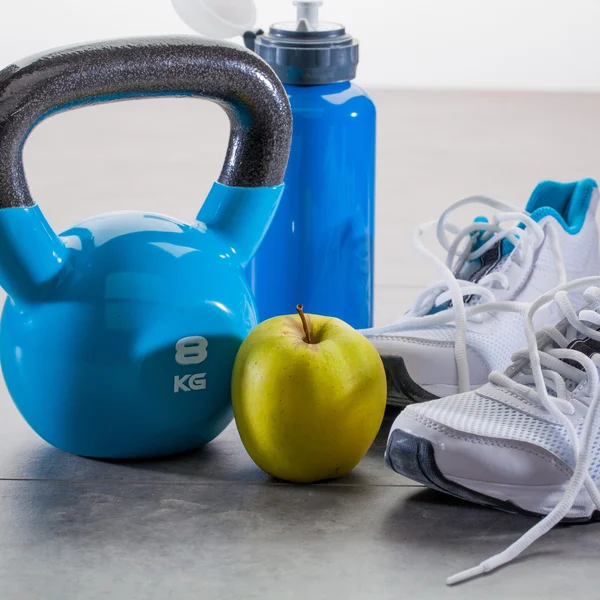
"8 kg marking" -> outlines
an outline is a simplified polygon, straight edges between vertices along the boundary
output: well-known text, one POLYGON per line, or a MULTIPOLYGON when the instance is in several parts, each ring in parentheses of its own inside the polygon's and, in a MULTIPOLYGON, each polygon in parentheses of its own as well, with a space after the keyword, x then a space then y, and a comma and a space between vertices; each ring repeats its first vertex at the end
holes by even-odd
MULTIPOLYGON (((199 364, 206 360, 208 356, 208 340, 201 336, 191 336, 179 340, 175 346, 176 351, 175 355, 175 359, 178 364, 184 366, 199 364)), ((174 393, 196 391, 206 389, 206 373, 197 373, 182 376, 176 375, 174 378, 174 393)))

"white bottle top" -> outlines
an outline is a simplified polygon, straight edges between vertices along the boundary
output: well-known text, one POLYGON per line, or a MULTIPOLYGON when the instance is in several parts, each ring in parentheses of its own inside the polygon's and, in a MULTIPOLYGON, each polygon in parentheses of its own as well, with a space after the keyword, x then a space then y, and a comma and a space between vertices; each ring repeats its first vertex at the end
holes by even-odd
MULTIPOLYGON (((205 36, 220 39, 227 39, 242 35, 253 28, 256 22, 256 9, 254 0, 172 0, 173 5, 180 18, 192 29, 198 33, 205 36)), ((319 21, 319 7, 323 4, 323 0, 293 0, 293 4, 297 7, 297 17, 298 31, 311 31, 317 28, 319 21)))

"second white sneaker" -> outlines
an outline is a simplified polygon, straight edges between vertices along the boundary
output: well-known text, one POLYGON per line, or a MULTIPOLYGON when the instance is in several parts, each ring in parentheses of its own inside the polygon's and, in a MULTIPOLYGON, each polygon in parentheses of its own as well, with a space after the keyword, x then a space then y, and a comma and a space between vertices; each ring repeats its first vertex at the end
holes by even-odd
POLYGON ((531 305, 525 320, 527 348, 514 353, 515 362, 504 372, 492 372, 489 383, 478 390, 407 407, 394 422, 387 442, 386 463, 398 473, 432 488, 475 503, 508 511, 545 516, 505 551, 447 580, 452 584, 483 574, 511 561, 562 520, 581 522, 600 519, 600 287, 600 277, 590 277, 569 283, 543 296, 531 305), (533 323, 535 314, 553 299, 563 319, 536 332, 533 323), (577 311, 567 293, 576 288, 583 292, 588 305, 577 311))
MULTIPOLYGON (((459 201, 446 210, 438 221, 420 227, 415 234, 415 242, 420 252, 436 262, 443 279, 430 285, 418 296, 410 310, 393 325, 361 332, 375 345, 383 360, 388 378, 388 403, 400 406, 476 389, 486 383, 491 371, 505 369, 510 363, 512 353, 526 344, 522 315, 528 303, 560 283, 587 276, 600 274, 599 246, 596 213, 599 196, 596 181, 587 179, 574 183, 543 182, 536 187, 524 211, 485 197, 477 196, 459 201), (480 218, 460 229, 447 221, 450 213, 467 204, 479 204, 497 211, 490 219, 480 218), (439 242, 447 252, 446 262, 442 261, 423 246, 420 237, 427 227, 436 227, 439 242)), ((536 315, 536 327, 556 321, 556 311, 547 307, 536 315)), ((583 303, 580 296, 575 302, 583 303)))

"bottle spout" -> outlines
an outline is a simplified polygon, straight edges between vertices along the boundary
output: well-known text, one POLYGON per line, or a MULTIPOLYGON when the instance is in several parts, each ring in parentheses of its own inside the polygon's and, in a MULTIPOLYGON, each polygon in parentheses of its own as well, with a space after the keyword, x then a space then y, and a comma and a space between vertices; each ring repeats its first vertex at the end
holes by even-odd
POLYGON ((297 8, 297 31, 313 31, 317 28, 319 21, 319 9, 323 4, 323 0, 294 0, 294 4, 297 8))

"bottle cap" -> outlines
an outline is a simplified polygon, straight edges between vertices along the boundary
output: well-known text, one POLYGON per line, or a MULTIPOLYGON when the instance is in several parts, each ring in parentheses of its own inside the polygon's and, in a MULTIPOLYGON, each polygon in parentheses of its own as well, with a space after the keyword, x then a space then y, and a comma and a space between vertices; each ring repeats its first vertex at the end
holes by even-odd
POLYGON ((273 68, 284 84, 314 85, 348 81, 355 78, 359 57, 359 45, 357 40, 347 33, 343 25, 327 22, 319 21, 319 7, 323 4, 322 0, 294 0, 294 4, 297 8, 297 18, 295 22, 285 22, 273 24, 267 32, 256 36, 253 49, 273 68))

